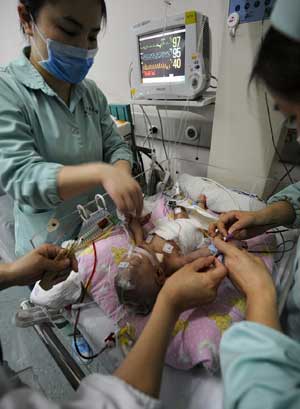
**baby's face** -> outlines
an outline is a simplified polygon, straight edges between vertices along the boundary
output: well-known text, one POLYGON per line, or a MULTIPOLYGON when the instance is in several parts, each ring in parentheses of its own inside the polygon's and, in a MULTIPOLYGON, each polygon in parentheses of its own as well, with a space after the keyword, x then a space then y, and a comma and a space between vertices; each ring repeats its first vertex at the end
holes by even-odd
POLYGON ((140 284, 142 286, 148 287, 148 288, 152 286, 157 285, 156 281, 158 266, 154 266, 146 255, 142 254, 133 254, 128 260, 129 264, 133 267, 135 276, 136 274, 136 279, 140 284))
POLYGON ((126 268, 123 268, 119 271, 117 281, 119 284, 122 280, 124 286, 122 291, 122 285, 117 285, 117 292, 122 304, 132 308, 136 313, 144 315, 149 313, 154 303, 162 285, 159 280, 159 265, 154 263, 149 255, 141 254, 135 252, 130 256, 122 260, 126 268))

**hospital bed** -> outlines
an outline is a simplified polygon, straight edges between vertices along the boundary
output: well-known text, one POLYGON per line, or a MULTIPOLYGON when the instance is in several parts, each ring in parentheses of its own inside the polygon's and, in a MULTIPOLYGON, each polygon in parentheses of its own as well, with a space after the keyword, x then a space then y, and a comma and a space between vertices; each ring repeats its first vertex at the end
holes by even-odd
MULTIPOLYGON (((72 348, 70 335, 72 329, 70 314, 64 315, 64 319, 58 321, 54 320, 34 326, 36 333, 45 345, 74 389, 78 387, 81 380, 88 374, 94 372, 111 373, 116 369, 123 358, 121 350, 117 348, 107 350, 96 359, 88 365, 77 358, 72 348)), ((165 365, 163 377, 161 397, 167 408, 190 409, 198 408, 213 409, 222 409, 222 396, 223 392, 221 379, 219 375, 212 376, 203 368, 197 367, 189 371, 180 371, 165 365)), ((81 310, 78 328, 92 349, 98 352, 103 346, 103 341, 115 328, 114 324, 104 313, 98 305, 91 304, 81 310)), ((232 188, 228 171, 213 168, 203 164, 182 160, 175 159, 171 162, 162 162, 161 167, 170 172, 172 177, 176 179, 182 174, 206 178, 210 175, 219 175, 223 181, 227 173, 227 187, 232 188)), ((0 256, 5 261, 10 261, 14 259, 13 219, 11 201, 7 196, 0 196, 1 227, 0 234, 1 239, 0 250, 0 256)), ((253 206, 263 205, 253 192, 260 191, 266 196, 276 182, 271 180, 267 181, 256 178, 248 179, 247 184, 249 193, 238 192, 242 201, 235 204, 245 210, 254 210, 253 206)), ((291 266, 295 249, 284 255, 279 265, 276 266, 277 272, 276 276, 280 278, 280 287, 284 296, 280 301, 281 311, 284 304, 287 290, 291 283, 291 278, 285 273, 291 270, 291 266)), ((290 230, 286 239, 295 241, 298 233, 290 230)), ((278 244, 281 238, 278 234, 278 244)), ((237 196, 235 191, 234 201, 237 196)), ((194 185, 196 179, 192 179, 194 185)))

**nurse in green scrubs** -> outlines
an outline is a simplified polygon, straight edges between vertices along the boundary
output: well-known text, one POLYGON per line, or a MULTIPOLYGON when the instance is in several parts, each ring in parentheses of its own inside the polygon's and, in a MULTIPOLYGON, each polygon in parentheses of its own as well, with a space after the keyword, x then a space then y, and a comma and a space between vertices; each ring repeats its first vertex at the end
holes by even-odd
POLYGON ((19 58, 0 69, 0 185, 14 200, 16 252, 21 255, 32 249, 30 239, 37 237, 36 244, 51 241, 53 227, 58 228, 56 237, 73 237, 78 231, 80 220, 76 211, 77 204, 85 204, 92 200, 97 192, 102 193, 104 188, 121 211, 140 214, 143 204, 141 189, 131 176, 132 156, 129 148, 119 135, 110 115, 106 98, 93 81, 85 79, 98 51, 97 37, 106 21, 106 6, 104 0, 20 0, 18 8, 21 25, 30 45, 24 48, 19 58))
MULTIPOLYGON (((247 321, 235 325, 225 333, 221 345, 221 358, 225 392, 225 409, 251 409, 255 408, 274 409, 300 409, 300 240, 297 245, 297 251, 293 266, 294 282, 289 295, 283 318, 280 323, 278 315, 276 293, 270 274, 261 260, 247 253, 243 252, 216 238, 215 244, 225 255, 225 264, 232 280, 247 296, 247 321)), ((296 120, 299 134, 300 132, 300 0, 277 0, 272 17, 272 26, 265 37, 253 68, 252 79, 264 83, 273 96, 276 104, 283 114, 296 120)), ((270 225, 277 226, 300 227, 300 182, 290 186, 272 197, 267 208, 257 212, 230 212, 223 215, 217 225, 211 227, 211 233, 216 227, 226 236, 229 232, 238 238, 247 238, 267 230, 270 225)))

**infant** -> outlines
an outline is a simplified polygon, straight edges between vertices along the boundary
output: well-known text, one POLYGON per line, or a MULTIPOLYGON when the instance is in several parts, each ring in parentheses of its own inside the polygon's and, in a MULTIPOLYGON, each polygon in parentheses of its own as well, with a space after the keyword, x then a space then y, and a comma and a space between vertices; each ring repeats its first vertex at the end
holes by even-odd
MULTIPOLYGON (((145 237, 140 221, 137 219, 130 219, 129 225, 136 246, 127 254, 119 265, 115 281, 115 286, 120 303, 132 308, 135 313, 145 315, 150 312, 156 300, 157 296, 167 277, 168 277, 188 263, 192 262, 200 257, 204 257, 216 254, 216 250, 206 232, 193 220, 189 216, 186 210, 182 207, 174 207, 174 220, 161 220, 151 232, 145 237)), ((206 209, 206 197, 202 194, 196 204, 203 209, 206 209)))

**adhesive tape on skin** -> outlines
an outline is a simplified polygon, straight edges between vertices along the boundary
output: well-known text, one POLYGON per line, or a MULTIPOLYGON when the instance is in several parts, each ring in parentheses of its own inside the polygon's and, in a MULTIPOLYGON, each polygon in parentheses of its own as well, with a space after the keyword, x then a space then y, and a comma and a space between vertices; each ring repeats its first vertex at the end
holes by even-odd
POLYGON ((159 253, 155 253, 157 258, 160 264, 161 263, 162 263, 164 258, 163 254, 159 253))
POLYGON ((175 216, 176 215, 181 214, 182 213, 182 209, 178 207, 174 209, 175 216))
POLYGON ((133 255, 134 254, 135 254, 141 257, 141 255, 145 255, 149 260, 154 267, 157 267, 158 263, 154 256, 148 251, 144 249, 139 247, 135 247, 133 255))
POLYGON ((219 252, 219 251, 215 246, 214 244, 210 244, 208 247, 209 250, 213 256, 216 256, 219 252))
POLYGON ((152 241, 154 237, 153 235, 149 235, 146 239, 145 242, 148 244, 150 244, 152 241))
POLYGON ((118 269, 127 269, 129 267, 129 263, 127 262, 121 262, 118 267, 120 268, 118 269))
POLYGON ((171 254, 173 252, 174 246, 170 245, 172 244, 166 243, 163 247, 163 249, 162 249, 164 253, 171 254))

